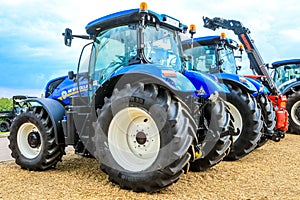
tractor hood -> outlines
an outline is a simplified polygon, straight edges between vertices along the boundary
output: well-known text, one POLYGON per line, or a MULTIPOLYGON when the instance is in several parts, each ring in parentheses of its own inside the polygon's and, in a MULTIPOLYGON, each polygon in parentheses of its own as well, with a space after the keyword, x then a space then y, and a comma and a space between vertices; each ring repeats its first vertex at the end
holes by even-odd
POLYGON ((184 74, 194 85, 197 90, 196 96, 203 96, 201 97, 207 98, 212 94, 215 92, 224 93, 228 93, 230 92, 227 87, 223 84, 221 84, 219 83, 217 78, 213 75, 199 72, 195 71, 186 70, 185 69, 184 74))

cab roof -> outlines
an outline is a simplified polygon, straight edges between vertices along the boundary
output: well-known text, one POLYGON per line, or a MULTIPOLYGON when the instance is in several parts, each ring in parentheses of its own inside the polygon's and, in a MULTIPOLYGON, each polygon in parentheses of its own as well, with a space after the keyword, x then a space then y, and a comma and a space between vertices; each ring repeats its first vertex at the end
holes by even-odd
MULTIPOLYGON (((214 35, 216 36, 208 36, 195 38, 193 39, 193 43, 198 43, 200 45, 213 45, 217 43, 221 40, 219 35, 214 35)), ((229 38, 226 38, 225 40, 227 45, 228 45, 233 48, 237 48, 237 46, 234 46, 237 44, 236 41, 233 40, 229 38)), ((186 49, 185 45, 191 43, 192 39, 187 40, 183 41, 184 50, 185 49, 186 49)))
POLYGON ((273 68, 276 68, 283 65, 294 64, 300 64, 300 59, 291 59, 287 60, 284 60, 273 62, 272 65, 273 68))
MULTIPOLYGON (((107 15, 105 16, 92 21, 86 25, 86 32, 90 35, 95 35, 101 31, 107 29, 123 25, 126 25, 139 22, 140 18, 140 9, 129 9, 131 10, 126 10, 107 15)), ((182 30, 182 26, 179 20, 176 19, 164 14, 159 14, 154 12, 150 10, 149 10, 145 13, 152 17, 145 19, 149 22, 163 24, 171 28, 175 29, 182 30)))

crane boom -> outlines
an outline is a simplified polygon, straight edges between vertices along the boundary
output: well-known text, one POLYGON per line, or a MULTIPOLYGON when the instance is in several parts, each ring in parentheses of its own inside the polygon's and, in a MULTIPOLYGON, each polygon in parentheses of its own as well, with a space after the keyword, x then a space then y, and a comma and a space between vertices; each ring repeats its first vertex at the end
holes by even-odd
POLYGON ((232 20, 227 20, 222 18, 216 17, 212 19, 211 19, 207 17, 203 17, 204 25, 205 28, 208 28, 215 31, 217 28, 221 28, 233 31, 235 35, 237 35, 239 40, 244 46, 250 62, 250 66, 252 70, 253 70, 259 75, 266 77, 265 85, 266 85, 272 94, 279 94, 281 93, 277 86, 274 82, 269 73, 267 69, 267 67, 262 58, 259 52, 250 36, 250 31, 248 28, 244 27, 240 21, 232 20))

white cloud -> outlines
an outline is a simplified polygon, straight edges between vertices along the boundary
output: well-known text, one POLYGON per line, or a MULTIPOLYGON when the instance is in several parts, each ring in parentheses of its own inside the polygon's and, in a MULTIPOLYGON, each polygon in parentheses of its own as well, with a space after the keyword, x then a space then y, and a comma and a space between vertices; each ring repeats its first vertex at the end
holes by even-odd
POLYGON ((293 28, 295 29, 288 29, 279 31, 279 35, 280 34, 284 37, 288 39, 290 42, 291 40, 291 46, 293 46, 293 42, 300 42, 300 38, 299 36, 300 30, 300 26, 298 27, 293 28))

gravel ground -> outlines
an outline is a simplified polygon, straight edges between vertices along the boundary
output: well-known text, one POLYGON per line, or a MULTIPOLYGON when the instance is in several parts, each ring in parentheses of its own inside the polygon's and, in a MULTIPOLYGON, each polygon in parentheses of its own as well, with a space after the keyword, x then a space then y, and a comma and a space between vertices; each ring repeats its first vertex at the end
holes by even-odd
POLYGON ((222 162, 216 166, 205 172, 197 173, 190 172, 180 178, 178 182, 163 190, 158 193, 151 194, 145 193, 137 193, 130 191, 121 189, 107 180, 107 175, 99 170, 99 164, 96 160, 82 157, 76 155, 70 151, 63 158, 63 162, 60 162, 55 169, 43 172, 36 172, 23 170, 12 161, 7 161, 0 163, 0 199, 273 199, 300 199, 300 135, 293 135, 289 134, 279 143, 269 142, 264 146, 256 150, 244 158, 233 162, 222 162))

